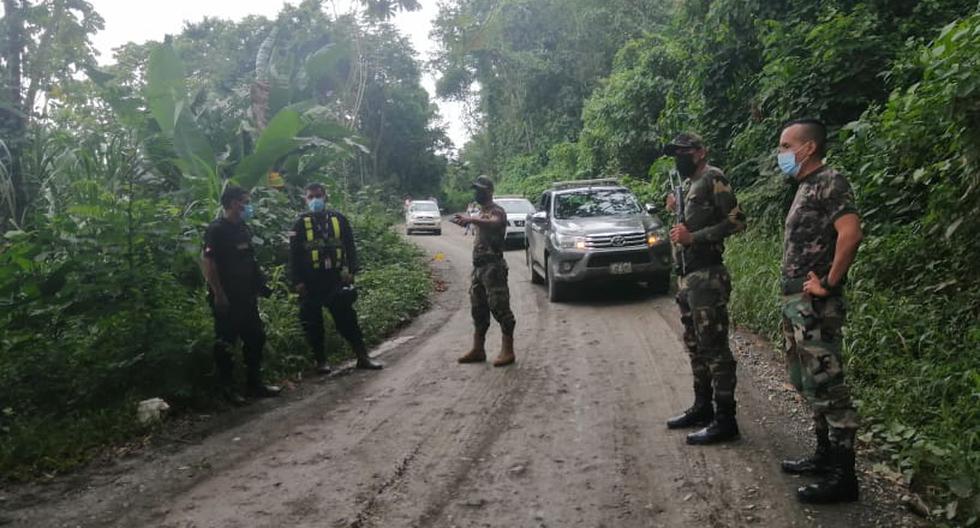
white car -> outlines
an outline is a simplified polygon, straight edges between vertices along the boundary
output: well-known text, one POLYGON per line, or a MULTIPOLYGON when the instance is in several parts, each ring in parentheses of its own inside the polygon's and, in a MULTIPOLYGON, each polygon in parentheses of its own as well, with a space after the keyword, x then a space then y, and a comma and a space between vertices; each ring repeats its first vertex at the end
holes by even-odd
POLYGON ((406 234, 411 235, 416 232, 421 231, 426 231, 433 232, 437 235, 441 235, 442 229, 442 220, 440 211, 437 203, 432 201, 425 201, 420 200, 410 202, 405 214, 406 234))
POLYGON ((533 204, 525 198, 517 196, 501 196, 494 198, 494 202, 503 208, 507 215, 508 225, 507 225, 505 242, 509 244, 513 243, 523 248, 526 240, 525 227, 527 216, 537 211, 533 204))

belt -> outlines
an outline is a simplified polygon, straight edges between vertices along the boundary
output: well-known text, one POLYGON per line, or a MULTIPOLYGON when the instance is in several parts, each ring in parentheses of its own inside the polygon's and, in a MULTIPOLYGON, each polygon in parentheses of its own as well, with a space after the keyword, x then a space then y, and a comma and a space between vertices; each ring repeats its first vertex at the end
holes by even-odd
POLYGON ((473 256, 473 266, 480 266, 493 263, 503 262, 504 260, 503 255, 484 255, 480 256, 473 256))
POLYGON ((686 269, 682 270, 680 265, 675 266, 678 276, 682 277, 698 271, 718 267, 724 267, 724 261, 721 259, 711 259, 708 261, 703 260, 701 261, 695 261, 692 265, 691 261, 687 262, 686 269))

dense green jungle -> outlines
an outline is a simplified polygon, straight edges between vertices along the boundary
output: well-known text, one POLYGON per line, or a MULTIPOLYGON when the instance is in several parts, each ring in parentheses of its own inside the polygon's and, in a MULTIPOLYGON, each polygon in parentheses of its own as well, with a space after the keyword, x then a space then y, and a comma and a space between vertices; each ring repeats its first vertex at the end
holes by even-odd
MULTIPOLYGON (((260 306, 269 336, 266 369, 274 379, 296 379, 310 364, 284 274, 287 229, 302 207, 301 188, 314 180, 328 184, 332 205, 351 217, 364 261, 359 318, 373 344, 426 308, 432 283, 423 255, 394 231, 403 195, 436 196, 448 211, 462 210, 471 199, 470 181, 488 174, 503 192, 535 198, 555 180, 617 177, 646 201, 662 203, 673 162, 662 150, 680 130, 704 136, 712 163, 727 172, 748 219, 749 230, 731 239, 725 254, 735 282, 731 310, 735 324, 779 342, 779 269, 782 223, 795 188, 779 175, 774 154, 782 123, 801 116, 821 119, 832 131, 827 163, 846 174, 855 190, 866 236, 849 279, 845 355, 862 418, 860 448, 881 471, 925 497, 937 522, 972 527, 980 518, 980 142, 980 7, 975 0, 446 0, 432 26, 435 54, 421 57, 390 21, 399 11, 419 9, 418 1, 365 0, 349 14, 337 15, 320 0, 284 6, 278 16, 192 21, 164 40, 119 46, 108 66, 98 62, 90 40, 104 25, 93 4, 83 0, 3 0, 0 40, 0 474, 18 481, 71 470, 106 447, 147 433, 134 419, 134 402, 159 395, 180 409, 214 409, 210 314, 198 265, 203 229, 219 212, 219 194, 231 182, 252 190, 259 261, 273 278, 274 294, 260 306), (454 146, 422 81, 426 71, 436 76, 436 97, 465 104, 471 136, 454 146)), ((341 341, 331 334, 336 361, 345 354, 341 341)))

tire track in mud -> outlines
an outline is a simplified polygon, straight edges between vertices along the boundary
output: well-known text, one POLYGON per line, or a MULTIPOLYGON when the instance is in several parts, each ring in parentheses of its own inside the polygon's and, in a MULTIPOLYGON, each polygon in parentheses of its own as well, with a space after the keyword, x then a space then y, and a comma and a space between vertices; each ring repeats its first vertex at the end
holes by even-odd
POLYGON ((350 528, 364 528, 368 523, 377 504, 378 497, 382 495, 390 488, 398 484, 399 481, 404 478, 410 466, 422 449, 423 443, 416 443, 411 451, 402 458, 395 468, 391 476, 382 483, 378 488, 375 494, 357 514, 355 518, 350 524, 350 528))

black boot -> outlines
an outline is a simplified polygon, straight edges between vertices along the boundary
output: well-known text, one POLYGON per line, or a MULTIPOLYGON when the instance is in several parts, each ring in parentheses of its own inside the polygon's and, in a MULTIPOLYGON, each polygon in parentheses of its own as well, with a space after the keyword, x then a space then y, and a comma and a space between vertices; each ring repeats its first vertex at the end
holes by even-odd
POLYGON ((363 345, 354 347, 354 351, 357 358, 355 368, 367 370, 379 370, 383 368, 382 364, 372 361, 366 348, 363 345))
POLYGON ((228 403, 235 406, 243 406, 246 402, 245 398, 237 392, 231 384, 223 385, 220 391, 221 397, 228 403))
POLYGON ((267 385, 262 382, 260 374, 257 370, 250 369, 247 376, 246 387, 245 393, 247 397, 254 398, 267 398, 279 396, 281 391, 280 387, 273 385, 267 385))
POLYGON ((317 360, 315 370, 318 375, 328 375, 332 373, 332 369, 326 360, 317 360))
POLYGON ((785 473, 797 475, 823 475, 831 469, 831 448, 827 429, 816 429, 817 444, 815 453, 810 456, 798 459, 788 459, 782 461, 782 469, 785 473))
POLYGON ((855 470, 855 457, 853 449, 844 449, 838 447, 831 451, 832 464, 823 479, 815 483, 800 487, 797 492, 799 500, 804 503, 815 504, 826 504, 857 501, 859 497, 859 488, 855 470))
POLYGON ((687 435, 687 444, 692 445, 706 445, 724 442, 739 438, 739 429, 734 414, 723 414, 720 410, 712 422, 706 427, 696 432, 687 435))
POLYGON ((739 437, 739 429, 735 419, 736 407, 734 399, 730 397, 719 399, 716 392, 715 397, 716 413, 712 422, 702 429, 687 436, 687 445, 708 445, 733 440, 739 437))
POLYGON ((281 388, 274 385, 259 384, 257 385, 249 385, 246 389, 246 395, 251 398, 270 398, 279 396, 281 392, 281 388))
POLYGON ((667 421, 667 425, 668 429, 675 429, 695 427, 702 427, 710 423, 714 417, 714 409, 712 405, 712 393, 710 387, 706 390, 695 388, 695 403, 681 414, 672 418, 667 421))

